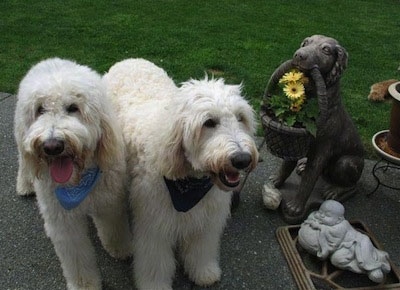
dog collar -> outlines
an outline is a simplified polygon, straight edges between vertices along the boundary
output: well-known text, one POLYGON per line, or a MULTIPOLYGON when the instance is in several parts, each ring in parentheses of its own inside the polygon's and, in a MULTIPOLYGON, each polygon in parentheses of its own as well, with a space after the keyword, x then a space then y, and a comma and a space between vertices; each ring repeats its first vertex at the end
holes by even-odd
POLYGON ((80 182, 77 186, 65 187, 57 187, 55 190, 56 196, 58 200, 64 209, 70 210, 78 206, 88 195, 97 182, 101 174, 99 167, 95 167, 88 170, 83 175, 80 182))
POLYGON ((206 194, 210 190, 213 185, 210 177, 196 178, 190 178, 190 177, 183 179, 171 180, 164 177, 165 182, 169 191, 172 202, 175 209, 179 212, 186 212, 193 208, 206 194))

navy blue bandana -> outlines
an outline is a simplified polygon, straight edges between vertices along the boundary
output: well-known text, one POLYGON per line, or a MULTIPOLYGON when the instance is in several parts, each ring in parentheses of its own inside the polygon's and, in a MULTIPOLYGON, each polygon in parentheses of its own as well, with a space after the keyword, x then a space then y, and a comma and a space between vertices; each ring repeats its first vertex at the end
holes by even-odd
POLYGON ((86 198, 89 193, 93 188, 98 180, 101 174, 99 167, 94 168, 90 169, 82 176, 80 183, 76 186, 66 187, 57 187, 55 191, 56 196, 62 207, 68 210, 72 209, 76 207, 86 198))
POLYGON ((164 177, 165 182, 169 191, 174 208, 179 212, 186 212, 193 208, 206 194, 211 188, 213 184, 210 177, 204 177, 199 179, 195 178, 189 178, 174 180, 170 180, 164 177))

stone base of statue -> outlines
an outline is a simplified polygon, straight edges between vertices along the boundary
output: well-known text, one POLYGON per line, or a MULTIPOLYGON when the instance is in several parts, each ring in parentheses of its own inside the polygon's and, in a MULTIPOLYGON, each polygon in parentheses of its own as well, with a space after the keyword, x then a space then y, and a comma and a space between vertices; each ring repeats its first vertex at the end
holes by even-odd
POLYGON ((306 204, 306 208, 302 215, 294 216, 286 214, 280 207, 282 203, 282 200, 287 203, 295 196, 301 181, 301 176, 294 171, 292 173, 282 186, 277 189, 272 183, 272 181, 265 183, 263 188, 262 195, 264 204, 268 209, 275 210, 279 210, 282 215, 282 218, 289 224, 298 224, 305 220, 305 219, 311 211, 316 209, 327 199, 334 199, 340 202, 344 202, 351 197, 358 191, 356 186, 346 188, 335 186, 327 182, 320 176, 306 204))

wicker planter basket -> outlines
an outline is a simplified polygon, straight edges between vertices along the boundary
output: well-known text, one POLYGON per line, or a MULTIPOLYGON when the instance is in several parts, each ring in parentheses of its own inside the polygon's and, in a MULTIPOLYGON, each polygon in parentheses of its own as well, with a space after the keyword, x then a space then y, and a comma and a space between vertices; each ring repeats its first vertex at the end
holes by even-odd
POLYGON ((266 144, 270 152, 274 155, 288 161, 296 161, 306 156, 311 143, 314 137, 307 131, 303 128, 289 127, 283 124, 272 119, 268 114, 264 113, 261 117, 263 127, 265 136, 266 144))
MULTIPOLYGON (((315 137, 309 133, 305 128, 297 127, 290 127, 278 121, 271 113, 266 104, 267 98, 271 97, 278 84, 280 78, 287 72, 293 68, 292 61, 288 60, 275 70, 269 81, 264 94, 263 101, 260 112, 261 121, 264 130, 267 147, 272 154, 285 160, 290 161, 296 161, 306 156, 311 144, 315 137)), ((312 73, 312 76, 315 84, 318 97, 318 102, 320 110, 320 115, 317 120, 317 130, 322 129, 318 124, 321 124, 324 120, 327 105, 326 94, 326 88, 319 71, 312 73)))

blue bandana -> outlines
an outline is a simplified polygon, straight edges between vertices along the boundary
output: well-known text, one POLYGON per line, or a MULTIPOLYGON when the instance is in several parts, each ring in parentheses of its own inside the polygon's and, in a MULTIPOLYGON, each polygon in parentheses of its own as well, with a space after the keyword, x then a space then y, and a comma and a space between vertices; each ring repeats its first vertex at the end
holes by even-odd
POLYGON ((169 191, 174 208, 179 212, 186 212, 193 208, 206 194, 210 190, 213 185, 212 180, 208 177, 204 177, 199 179, 195 178, 189 178, 174 180, 170 180, 164 177, 165 182, 169 191))
POLYGON ((86 198, 89 193, 93 188, 98 180, 101 174, 99 167, 95 167, 88 170, 82 177, 80 182, 77 186, 65 187, 57 187, 55 190, 56 196, 62 207, 68 210, 72 209, 76 207, 86 198))

